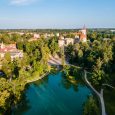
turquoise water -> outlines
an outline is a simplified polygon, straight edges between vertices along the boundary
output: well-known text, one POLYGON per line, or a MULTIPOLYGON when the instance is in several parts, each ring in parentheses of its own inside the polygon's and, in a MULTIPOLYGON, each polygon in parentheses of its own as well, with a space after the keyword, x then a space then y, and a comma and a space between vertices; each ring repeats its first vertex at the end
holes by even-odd
POLYGON ((68 80, 64 78, 62 73, 60 72, 52 76, 51 74, 42 79, 42 80, 29 84, 26 91, 25 92, 25 97, 21 104, 18 108, 13 111, 13 115, 82 115, 83 108, 83 104, 86 100, 89 94, 90 95, 91 95, 91 91, 83 84, 79 82, 75 85, 71 84, 68 80))

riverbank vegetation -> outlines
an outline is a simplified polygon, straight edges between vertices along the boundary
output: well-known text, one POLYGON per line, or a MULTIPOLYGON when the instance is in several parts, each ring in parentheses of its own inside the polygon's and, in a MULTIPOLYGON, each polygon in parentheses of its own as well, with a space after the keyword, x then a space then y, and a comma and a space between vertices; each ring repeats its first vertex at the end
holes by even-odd
POLYGON ((88 99, 83 106, 84 106, 83 115, 101 115, 100 112, 99 107, 96 105, 98 105, 97 100, 94 100, 96 99, 92 96, 89 96, 88 99))

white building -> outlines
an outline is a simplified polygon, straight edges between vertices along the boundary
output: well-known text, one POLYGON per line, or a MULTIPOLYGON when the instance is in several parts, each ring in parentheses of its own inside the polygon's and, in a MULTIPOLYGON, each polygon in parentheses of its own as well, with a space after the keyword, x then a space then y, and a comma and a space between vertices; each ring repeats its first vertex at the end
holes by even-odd
POLYGON ((72 38, 65 38, 65 44, 67 47, 70 43, 71 44, 73 45, 74 43, 74 39, 72 38))
POLYGON ((63 39, 59 39, 58 42, 59 47, 63 47, 65 44, 65 40, 63 39))
POLYGON ((68 46, 70 44, 74 45, 72 44, 74 44, 74 39, 72 38, 66 38, 64 39, 59 39, 58 42, 59 47, 68 46))
POLYGON ((34 36, 34 38, 40 38, 40 35, 35 33, 34 36))

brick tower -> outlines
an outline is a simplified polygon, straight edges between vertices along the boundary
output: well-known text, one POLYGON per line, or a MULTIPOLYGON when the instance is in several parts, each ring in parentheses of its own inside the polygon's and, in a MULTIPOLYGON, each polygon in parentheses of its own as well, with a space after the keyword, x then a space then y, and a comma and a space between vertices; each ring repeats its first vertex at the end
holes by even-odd
POLYGON ((84 25, 83 29, 80 30, 80 41, 85 42, 87 41, 87 34, 86 27, 84 25))

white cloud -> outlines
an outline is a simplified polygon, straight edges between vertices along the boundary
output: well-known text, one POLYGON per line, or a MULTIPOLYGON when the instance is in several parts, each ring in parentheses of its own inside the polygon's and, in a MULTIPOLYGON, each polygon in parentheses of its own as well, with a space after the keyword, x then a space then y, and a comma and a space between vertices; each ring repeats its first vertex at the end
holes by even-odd
POLYGON ((10 4, 13 5, 28 5, 37 0, 10 0, 10 4))

